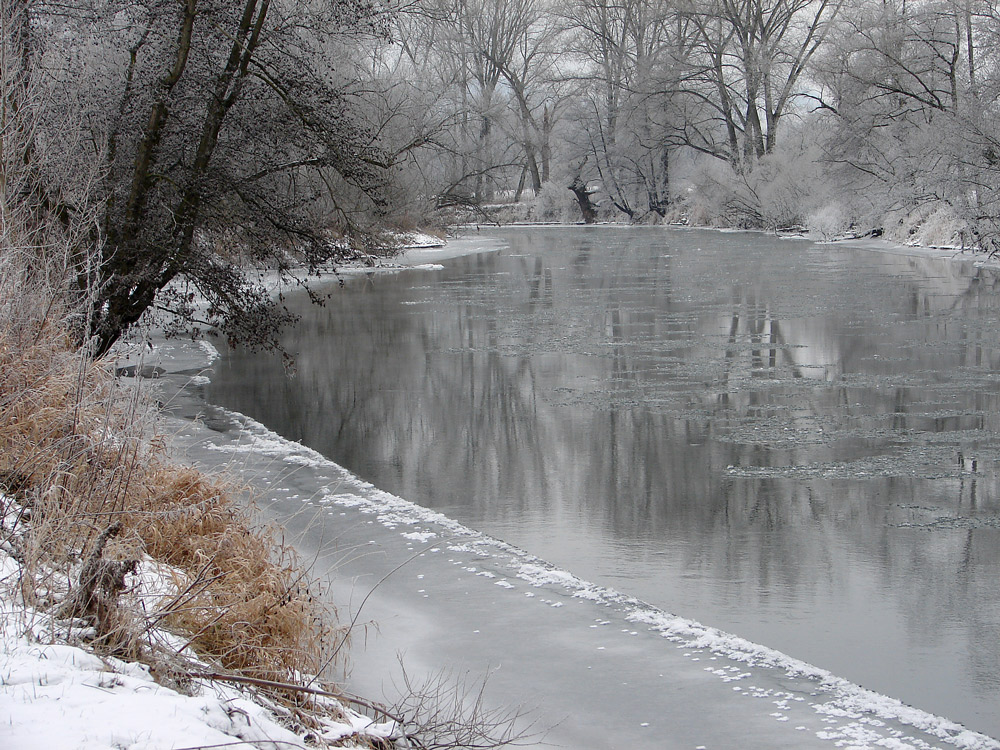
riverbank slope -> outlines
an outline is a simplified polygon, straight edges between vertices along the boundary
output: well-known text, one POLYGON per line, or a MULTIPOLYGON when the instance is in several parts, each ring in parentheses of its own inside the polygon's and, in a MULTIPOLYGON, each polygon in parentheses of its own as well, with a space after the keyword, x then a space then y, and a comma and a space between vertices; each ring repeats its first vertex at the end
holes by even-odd
POLYGON ((96 363, 72 346, 56 295, 6 263, 0 275, 0 546, 0 717, 4 748, 94 747, 309 746, 347 746, 399 732, 393 721, 378 723, 355 712, 317 677, 337 661, 348 635, 315 579, 274 527, 259 523, 238 481, 172 462, 150 392, 139 381, 114 377, 109 363, 96 363))

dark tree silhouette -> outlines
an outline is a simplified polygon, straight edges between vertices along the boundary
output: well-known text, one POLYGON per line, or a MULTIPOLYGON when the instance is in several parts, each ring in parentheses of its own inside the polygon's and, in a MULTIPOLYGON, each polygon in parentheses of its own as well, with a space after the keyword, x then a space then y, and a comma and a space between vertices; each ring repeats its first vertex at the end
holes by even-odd
MULTIPOLYGON (((94 291, 82 338, 100 356, 151 307, 162 306, 190 321, 201 318, 232 339, 253 345, 274 345, 276 330, 291 318, 247 269, 264 267, 286 269, 291 261, 312 268, 338 259, 373 238, 365 223, 384 209, 386 176, 393 157, 377 143, 375 127, 365 122, 350 50, 367 39, 386 34, 383 10, 364 0, 309 1, 241 0, 144 0, 95 4, 82 0, 56 5, 22 0, 32 23, 31 57, 36 68, 49 74, 55 103, 86 98, 83 146, 99 154, 101 215, 95 223, 93 238, 101 249, 97 272, 80 277, 94 291), (190 285, 181 293, 173 282, 182 278, 190 285), (208 300, 196 316, 193 300, 208 300)), ((55 107, 43 125, 42 141, 57 143, 68 122, 55 107)))

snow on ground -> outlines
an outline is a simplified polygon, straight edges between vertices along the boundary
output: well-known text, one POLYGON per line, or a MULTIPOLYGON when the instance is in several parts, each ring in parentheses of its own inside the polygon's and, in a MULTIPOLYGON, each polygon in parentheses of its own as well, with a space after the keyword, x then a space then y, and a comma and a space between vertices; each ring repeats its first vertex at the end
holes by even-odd
POLYGON ((339 267, 337 271, 337 276, 359 276, 392 273, 397 273, 403 270, 410 270, 435 271, 444 269, 443 265, 431 263, 427 263, 405 266, 393 263, 374 266, 349 266, 339 267))
MULTIPOLYGON (((218 681, 194 680, 187 695, 157 683, 147 665, 94 654, 49 615, 20 604, 16 593, 22 569, 0 544, 0 747, 4 750, 59 750, 66 747, 90 750, 149 750, 218 747, 250 750, 264 748, 307 748, 306 738, 284 727, 276 714, 236 688, 218 681)), ((388 737, 394 725, 375 723, 360 714, 344 709, 345 722, 324 721, 324 729, 315 733, 328 741, 347 740, 346 747, 361 747, 349 741, 352 736, 388 737)), ((170 571, 148 559, 132 582, 139 595, 155 598, 172 588, 170 571)), ((148 639, 182 649, 184 642, 172 634, 153 628, 148 639)))
POLYGON ((197 696, 186 696, 155 683, 143 666, 99 658, 79 647, 37 641, 37 637, 18 635, 18 612, 4 611, 0 664, 0 728, 6 750, 48 750, 71 747, 120 749, 171 748, 227 745, 238 748, 259 747, 262 741, 285 747, 305 747, 299 737, 275 723, 262 707, 219 685, 204 687, 197 696))
MULTIPOLYGON (((976 252, 972 249, 952 246, 928 246, 916 244, 900 244, 892 241, 874 238, 836 240, 834 244, 892 254, 927 257, 956 262, 965 262, 972 263, 975 268, 983 268, 1000 269, 1000 259, 976 252)), ((821 242, 810 237, 813 241, 821 242)))
POLYGON ((441 247, 445 245, 446 241, 437 236, 418 231, 404 233, 401 237, 401 243, 403 247, 407 249, 414 248, 422 248, 441 247))

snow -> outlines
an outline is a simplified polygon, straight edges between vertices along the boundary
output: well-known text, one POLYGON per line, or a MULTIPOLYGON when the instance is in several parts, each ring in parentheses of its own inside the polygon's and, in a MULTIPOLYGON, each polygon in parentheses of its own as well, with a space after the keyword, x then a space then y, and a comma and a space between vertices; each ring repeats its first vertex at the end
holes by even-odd
MULTIPOLYGON (((21 568, 6 552, 0 548, 0 746, 5 750, 50 750, 73 747, 82 750, 150 750, 222 746, 239 750, 265 747, 306 749, 306 739, 282 725, 277 715, 236 688, 219 681, 195 680, 191 686, 191 696, 157 683, 146 665, 98 655, 71 641, 64 628, 49 615, 19 603, 16 593, 21 568)), ((140 574, 131 581, 132 587, 148 604, 176 590, 172 581, 184 580, 183 574, 146 558, 140 566, 140 574)), ((393 723, 379 724, 339 705, 346 722, 325 720, 320 736, 331 741, 358 736, 386 737, 392 733, 393 723)), ((149 634, 150 641, 183 648, 184 640, 155 627, 149 634)), ((188 665, 198 666, 198 662, 187 652, 188 665)), ((3 505, 15 505, 7 497, 3 505)), ((348 742, 344 747, 362 747, 348 742)))
POLYGON ((985 268, 1000 269, 1000 259, 975 252, 968 248, 962 248, 950 246, 929 246, 914 244, 899 244, 891 241, 874 238, 848 239, 834 241, 839 245, 891 254, 915 256, 940 259, 946 261, 971 263, 975 268, 985 268))
MULTIPOLYGON (((688 649, 703 649, 739 662, 783 670, 789 676, 805 677, 816 681, 836 697, 834 701, 814 706, 817 713, 851 719, 874 716, 908 725, 966 750, 983 750, 1000 747, 1000 743, 968 730, 956 723, 909 706, 897 700, 860 687, 827 671, 788 656, 777 651, 687 619, 663 613, 647 607, 636 609, 627 619, 644 625, 688 649)), ((868 740, 860 736, 851 737, 853 729, 840 734, 863 744, 881 736, 868 731, 868 740)), ((725 681, 732 678, 728 675, 720 675, 725 681)))
POLYGON ((436 248, 444 246, 446 244, 444 240, 437 236, 417 231, 402 234, 400 240, 404 249, 436 248))
POLYGON ((208 360, 205 366, 209 365, 220 358, 220 354, 216 347, 215 347, 208 341, 204 339, 197 340, 197 345, 204 353, 208 360))
POLYGON ((275 722, 265 709, 222 685, 204 685, 197 696, 187 696, 155 682, 144 665, 99 657, 81 647, 59 641, 51 630, 53 624, 44 614, 16 604, 12 590, 19 572, 15 563, 6 554, 0 555, 0 583, 5 594, 0 602, 0 714, 5 750, 47 750, 69 746, 94 750, 128 748, 132 750, 226 744, 236 748, 259 747, 260 741, 274 741, 288 747, 304 747, 302 740, 275 722))
POLYGON ((4 728, 6 750, 46 750, 68 746, 98 750, 188 747, 226 744, 235 748, 255 748, 265 741, 288 747, 305 747, 295 734, 278 725, 260 706, 218 685, 204 689, 201 695, 190 697, 159 685, 138 664, 108 663, 78 647, 58 644, 42 644, 16 634, 17 615, 5 611, 0 671, 4 674, 0 686, 0 723, 4 728))
POLYGON ((405 270, 414 271, 436 271, 445 269, 443 265, 432 263, 424 263, 413 265, 398 265, 389 263, 375 266, 346 266, 338 268, 338 274, 341 276, 368 276, 378 274, 398 273, 405 270))
POLYGON ((445 245, 433 247, 407 248, 397 259, 399 264, 405 266, 418 266, 466 256, 499 251, 507 246, 503 240, 470 232, 470 234, 450 240, 445 245))

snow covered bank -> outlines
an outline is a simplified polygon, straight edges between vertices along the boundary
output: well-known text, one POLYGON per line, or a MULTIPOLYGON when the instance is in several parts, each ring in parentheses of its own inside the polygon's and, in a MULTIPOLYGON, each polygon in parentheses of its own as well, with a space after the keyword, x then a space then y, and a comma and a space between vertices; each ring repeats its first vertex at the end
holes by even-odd
MULTIPOLYGON (((216 680, 184 678, 182 672, 167 678, 177 685, 169 688, 148 664, 98 654, 86 644, 92 634, 87 627, 75 627, 49 612, 24 605, 19 596, 24 571, 7 550, 0 549, 0 729, 3 750, 51 750, 55 748, 82 747, 94 750, 152 750, 162 748, 222 746, 240 748, 283 747, 296 748, 315 747, 321 741, 347 747, 359 747, 351 738, 389 736, 394 724, 379 724, 330 700, 327 717, 315 713, 316 727, 306 728, 287 710, 253 693, 216 680), (343 721, 330 720, 331 715, 342 715, 343 721)), ((184 574, 147 558, 140 563, 140 572, 129 580, 128 597, 151 608, 168 593, 176 594, 176 582, 185 580, 184 574)), ((186 648, 187 639, 154 626, 145 636, 149 645, 175 654, 175 668, 201 671, 210 668, 186 648)), ((4 547, 10 548, 15 531, 13 519, 21 510, 13 499, 0 496, 0 506, 17 511, 6 515, 4 547)))
POLYGON ((0 328, 0 352, 3 356, 0 408, 0 746, 5 750, 45 748, 364 747, 383 740, 401 746, 459 747, 443 737, 466 736, 489 747, 496 723, 482 728, 422 695, 422 703, 396 711, 341 693, 317 678, 338 669, 349 628, 333 618, 325 590, 274 529, 258 524, 240 491, 217 477, 174 462, 151 406, 154 395, 168 411, 176 397, 208 383, 206 369, 219 355, 211 343, 175 341, 135 348, 136 364, 119 369, 119 378, 68 345, 56 326, 51 337, 0 328), (349 708, 364 707, 370 718, 349 708))
MULTIPOLYGON (((388 733, 325 695, 304 688, 331 663, 345 635, 316 584, 282 541, 256 522, 242 495, 231 485, 170 460, 157 429, 157 412, 150 393, 134 380, 114 377, 107 363, 95 361, 70 343, 57 293, 20 294, 21 276, 0 273, 0 516, 0 748, 165 748, 219 746, 304 746, 310 733, 314 744, 347 743, 361 732, 388 733), (253 684, 253 691, 225 686, 230 683, 253 684)), ((215 350, 192 346, 187 359, 204 364, 215 350)), ((166 368, 151 368, 150 374, 166 375, 166 368)), ((186 371, 180 382, 188 384, 194 375, 186 371)))
POLYGON ((891 254, 916 256, 939 259, 954 262, 966 262, 971 264, 976 268, 988 268, 1000 270, 1000 258, 989 256, 983 253, 978 253, 966 248, 939 246, 928 246, 916 244, 901 244, 888 240, 873 238, 842 240, 833 243, 851 247, 891 254))

